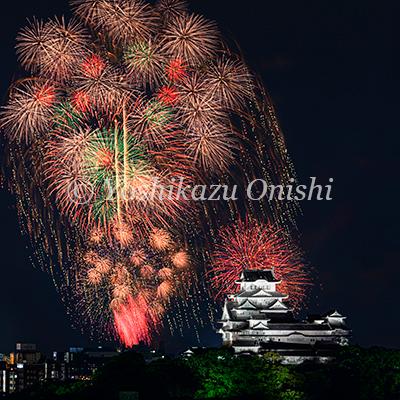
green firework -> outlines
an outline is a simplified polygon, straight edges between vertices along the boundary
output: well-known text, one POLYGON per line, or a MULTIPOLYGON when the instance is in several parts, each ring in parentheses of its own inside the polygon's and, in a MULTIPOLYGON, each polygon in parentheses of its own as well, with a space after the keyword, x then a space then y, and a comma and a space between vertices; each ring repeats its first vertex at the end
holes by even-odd
POLYGON ((84 157, 83 170, 92 186, 94 194, 93 203, 93 211, 95 219, 100 222, 109 220, 113 218, 117 211, 117 197, 120 192, 126 178, 130 179, 134 178, 136 174, 144 175, 150 168, 147 156, 143 146, 134 138, 130 135, 124 135, 124 130, 117 128, 111 129, 99 129, 92 132, 84 157))
POLYGON ((145 42, 137 42, 130 45, 124 54, 124 58, 127 64, 128 65, 134 68, 139 69, 146 67, 152 63, 154 58, 154 52, 149 43, 145 42))

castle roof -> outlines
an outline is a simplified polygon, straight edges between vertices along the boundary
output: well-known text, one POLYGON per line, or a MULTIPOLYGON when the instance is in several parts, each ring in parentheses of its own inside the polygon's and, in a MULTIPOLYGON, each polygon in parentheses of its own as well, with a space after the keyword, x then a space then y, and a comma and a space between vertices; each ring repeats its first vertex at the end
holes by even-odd
POLYGON ((275 278, 272 268, 267 270, 244 270, 242 273, 240 278, 241 278, 239 282, 245 281, 248 282, 253 282, 257 280, 265 280, 269 282, 275 282, 277 283, 281 281, 275 278))
POLYGON ((256 297, 270 297, 283 298, 287 298, 288 296, 279 292, 273 291, 267 291, 263 289, 255 289, 257 290, 247 291, 241 291, 240 293, 232 297, 239 297, 239 298, 243 297, 247 298, 256 297))
POLYGON ((278 300, 276 300, 270 307, 269 305, 269 309, 276 310, 289 310, 289 309, 285 304, 278 300))
POLYGON ((256 307, 258 306, 254 304, 248 300, 246 300, 241 304, 233 308, 236 309, 251 309, 253 310, 261 308, 262 307, 256 307))
POLYGON ((269 329, 267 320, 263 321, 259 320, 253 327, 253 329, 269 329))
POLYGON ((324 314, 323 316, 326 317, 339 318, 343 318, 343 319, 347 318, 343 316, 336 310, 333 310, 329 311, 330 312, 324 314))

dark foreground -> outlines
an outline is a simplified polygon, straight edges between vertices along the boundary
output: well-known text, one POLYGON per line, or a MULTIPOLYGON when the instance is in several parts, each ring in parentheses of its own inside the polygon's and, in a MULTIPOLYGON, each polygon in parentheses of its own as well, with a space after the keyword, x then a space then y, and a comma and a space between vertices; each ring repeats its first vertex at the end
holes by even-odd
POLYGON ((123 399, 201 399, 205 398, 222 399, 270 399, 276 400, 325 399, 353 399, 400 399, 400 351, 377 348, 365 349, 357 347, 343 348, 335 362, 328 365, 309 365, 293 366, 281 365, 276 357, 265 358, 255 357, 233 357, 231 352, 225 349, 215 350, 205 350, 187 359, 162 359, 146 364, 140 354, 130 352, 124 353, 114 359, 97 373, 91 382, 57 383, 47 383, 28 392, 12 395, 8 399, 58 399, 62 400, 123 399), (131 392, 138 392, 138 396, 131 392))

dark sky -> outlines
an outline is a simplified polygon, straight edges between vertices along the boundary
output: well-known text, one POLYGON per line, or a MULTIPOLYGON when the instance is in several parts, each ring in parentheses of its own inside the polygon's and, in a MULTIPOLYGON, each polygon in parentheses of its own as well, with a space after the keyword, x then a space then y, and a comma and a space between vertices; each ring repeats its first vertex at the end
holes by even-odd
MULTIPOLYGON (((312 175, 325 182, 331 177, 335 179, 332 202, 302 202, 303 214, 299 219, 303 245, 314 268, 316 285, 313 298, 309 305, 309 312, 322 312, 335 307, 348 316, 348 322, 353 329, 355 342, 365 345, 379 345, 399 347, 400 323, 397 309, 400 279, 398 163, 399 143, 398 114, 399 93, 394 84, 399 68, 397 43, 399 38, 394 29, 397 7, 388 2, 363 0, 318 0, 303 2, 296 0, 229 0, 193 0, 190 7, 214 20, 239 43, 248 62, 262 78, 274 101, 300 180, 305 181, 312 175)), ((11 351, 16 340, 36 342, 45 351, 88 343, 86 338, 70 327, 70 322, 48 276, 32 268, 24 241, 20 235, 12 198, 3 189, 0 193, 0 252, 2 256, 0 271, 1 294, 0 309, 0 352, 11 351)), ((0 68, 2 100, 16 68, 14 52, 15 35, 28 16, 45 17, 69 13, 67 0, 32 1, 28 0, 8 1, 2 4, 0 20, 1 54, 0 68)), ((217 344, 216 335, 204 331, 205 343, 217 344)))

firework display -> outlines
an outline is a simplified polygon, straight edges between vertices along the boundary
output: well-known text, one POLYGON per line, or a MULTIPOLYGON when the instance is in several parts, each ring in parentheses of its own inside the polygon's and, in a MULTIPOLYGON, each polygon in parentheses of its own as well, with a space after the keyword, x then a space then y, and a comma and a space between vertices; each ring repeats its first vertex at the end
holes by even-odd
POLYGON ((303 301, 306 275, 293 247, 284 248, 285 241, 281 235, 293 226, 297 206, 265 201, 255 205, 247 201, 205 204, 174 196, 152 196, 166 188, 173 193, 183 180, 187 186, 198 182, 237 184, 244 186, 253 179, 263 178, 272 183, 287 183, 294 173, 271 102, 239 55, 229 50, 215 23, 190 12, 182 0, 160 0, 153 6, 141 0, 70 0, 74 16, 70 21, 60 17, 46 21, 34 20, 18 33, 16 49, 19 61, 27 74, 10 86, 8 103, 1 110, 1 126, 7 140, 6 157, 9 185, 17 198, 17 208, 23 231, 31 236, 36 258, 51 275, 69 310, 79 313, 81 323, 96 331, 101 330, 130 347, 141 341, 150 342, 166 322, 175 327, 187 316, 187 312, 168 312, 180 303, 197 310, 198 297, 207 297, 207 288, 197 297, 192 293, 205 285, 204 269, 213 261, 212 282, 220 295, 230 288, 241 269, 274 267, 296 302, 303 301), (277 227, 243 224, 237 215, 244 213, 273 221, 277 227), (219 237, 217 231, 221 223, 236 223, 238 227, 222 229, 219 237))
POLYGON ((280 292, 288 295, 293 307, 298 308, 304 301, 307 286, 311 284, 310 276, 305 268, 303 252, 283 229, 269 223, 263 223, 253 222, 248 220, 239 220, 236 225, 223 227, 219 232, 219 239, 212 254, 213 266, 210 271, 211 283, 218 297, 236 292, 237 287, 236 282, 243 271, 249 269, 253 270, 274 269, 276 277, 282 281, 278 286, 280 292))

